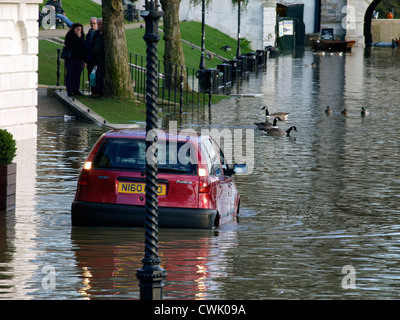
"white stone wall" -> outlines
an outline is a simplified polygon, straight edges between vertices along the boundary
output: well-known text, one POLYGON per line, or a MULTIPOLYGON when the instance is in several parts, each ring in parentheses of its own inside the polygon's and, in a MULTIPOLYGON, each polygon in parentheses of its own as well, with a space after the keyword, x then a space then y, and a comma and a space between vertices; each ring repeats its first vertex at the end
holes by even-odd
POLYGON ((321 4, 321 28, 333 28, 335 38, 344 38, 345 34, 345 30, 342 25, 342 22, 346 15, 346 13, 342 12, 347 3, 347 0, 323 0, 321 4))
POLYGON ((365 47, 364 30, 364 22, 366 11, 373 1, 374 0, 323 0, 321 8, 321 28, 334 28, 334 32, 335 36, 344 37, 347 41, 353 40, 357 41, 356 44, 357 47, 365 47))
POLYGON ((347 0, 346 13, 346 40, 353 40, 357 41, 356 44, 357 47, 365 47, 364 28, 364 21, 366 12, 369 6, 372 4, 373 0, 347 0))
POLYGON ((30 139, 36 137, 37 133, 37 94, 38 76, 37 72, 38 68, 38 25, 37 21, 38 17, 38 5, 43 0, 0 0, 0 128, 5 128, 13 134, 16 140, 30 139))
MULTIPOLYGON (((208 8, 206 6, 205 17, 205 22, 206 24, 223 32, 231 37, 236 39, 238 35, 238 5, 233 5, 231 1, 212 1, 208 8)), ((263 6, 262 1, 249 1, 247 6, 241 5, 240 28, 240 37, 244 37, 251 42, 253 50, 262 49, 263 43, 263 6)), ((180 21, 196 21, 201 22, 202 18, 202 14, 201 3, 197 6, 193 6, 189 0, 182 0, 180 7, 180 21)), ((207 33, 205 36, 205 45, 207 48, 207 33)))
POLYGON ((262 48, 260 49, 264 49, 267 45, 275 46, 276 34, 275 28, 276 22, 276 8, 265 5, 263 7, 263 29, 262 48))

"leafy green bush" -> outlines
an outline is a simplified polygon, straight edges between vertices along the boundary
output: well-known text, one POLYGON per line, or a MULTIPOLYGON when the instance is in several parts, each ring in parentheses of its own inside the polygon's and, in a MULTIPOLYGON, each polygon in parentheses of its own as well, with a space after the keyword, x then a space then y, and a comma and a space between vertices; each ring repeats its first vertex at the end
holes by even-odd
POLYGON ((11 164, 16 154, 16 142, 13 137, 13 135, 6 130, 4 129, 0 129, 0 165, 6 165, 11 164))

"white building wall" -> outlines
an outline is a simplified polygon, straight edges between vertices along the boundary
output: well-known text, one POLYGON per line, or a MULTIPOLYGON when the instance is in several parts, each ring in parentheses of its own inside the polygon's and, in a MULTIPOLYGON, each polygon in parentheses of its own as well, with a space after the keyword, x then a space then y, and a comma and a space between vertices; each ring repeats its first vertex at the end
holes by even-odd
POLYGON ((268 6, 269 5, 264 5, 263 8, 263 31, 262 36, 263 34, 262 43, 262 49, 269 45, 271 46, 275 46, 276 34, 275 28, 276 22, 276 8, 268 6))
POLYGON ((16 140, 30 139, 36 137, 37 133, 37 128, 36 124, 37 120, 37 94, 38 76, 37 72, 38 68, 38 25, 37 21, 38 17, 38 5, 43 0, 0 0, 0 128, 4 128, 13 134, 16 140))
POLYGON ((304 2, 303 0, 304 6, 304 14, 303 21, 305 25, 305 32, 306 34, 310 34, 314 33, 315 12, 315 0, 305 0, 304 2))
MULTIPOLYGON (((262 49, 265 40, 263 31, 264 23, 264 7, 271 6, 267 4, 262 5, 264 1, 249 1, 247 6, 241 5, 240 28, 240 37, 243 37, 250 41, 253 50, 262 49)), ((205 15, 205 23, 210 26, 219 30, 233 38, 237 38, 238 32, 238 6, 231 3, 231 1, 214 1, 206 8, 205 15)), ((195 6, 191 5, 189 0, 182 0, 180 7, 180 20, 195 21, 201 22, 202 16, 201 4, 195 6)), ((271 3, 271 4, 275 11, 276 1, 267 1, 271 3)), ((206 36, 206 44, 207 42, 207 33, 206 36)))
POLYGON ((347 4, 343 11, 346 15, 343 23, 343 27, 345 27, 346 37, 347 41, 353 40, 357 41, 355 46, 361 47, 365 47, 364 30, 364 20, 366 12, 368 8, 374 0, 347 0, 347 4))

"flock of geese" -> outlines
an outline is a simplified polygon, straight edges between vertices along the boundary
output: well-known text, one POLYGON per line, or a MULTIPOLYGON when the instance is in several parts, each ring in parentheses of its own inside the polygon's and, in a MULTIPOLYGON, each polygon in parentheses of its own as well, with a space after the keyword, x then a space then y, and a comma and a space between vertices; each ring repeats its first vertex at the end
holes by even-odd
MULTIPOLYGON (((287 120, 289 113, 283 112, 276 112, 270 114, 268 109, 265 105, 261 110, 265 110, 265 121, 263 122, 254 123, 258 129, 265 132, 269 135, 276 136, 290 136, 291 130, 297 131, 296 126, 292 126, 288 129, 286 131, 278 127, 277 124, 278 121, 283 121, 287 120), (273 117, 273 121, 272 123, 268 120, 273 117)), ((365 116, 369 114, 369 111, 365 107, 361 107, 361 116, 365 116)), ((325 112, 328 116, 332 114, 332 109, 327 105, 325 112)), ((341 112, 342 115, 347 116, 347 111, 345 107, 341 112)))
POLYGON ((290 128, 285 131, 277 126, 277 121, 282 121, 287 120, 289 113, 283 112, 278 112, 272 113, 270 114, 268 109, 265 105, 261 110, 265 110, 265 116, 266 118, 264 122, 254 123, 257 127, 259 131, 260 130, 265 132, 269 135, 278 136, 290 136, 290 132, 293 130, 297 131, 297 128, 295 126, 291 126, 290 128), (273 123, 269 122, 269 118, 274 118, 273 123))

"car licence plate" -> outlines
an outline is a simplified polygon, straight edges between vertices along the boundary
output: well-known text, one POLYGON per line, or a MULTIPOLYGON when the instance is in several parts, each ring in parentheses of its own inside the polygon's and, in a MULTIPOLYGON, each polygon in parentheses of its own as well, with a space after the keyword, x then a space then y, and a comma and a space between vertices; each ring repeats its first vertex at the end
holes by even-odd
MULTIPOLYGON (((121 193, 141 194, 145 194, 145 183, 126 183, 120 182, 118 185, 118 192, 121 193)), ((157 194, 160 195, 166 195, 166 185, 162 184, 164 185, 158 185, 157 188, 157 194)))

